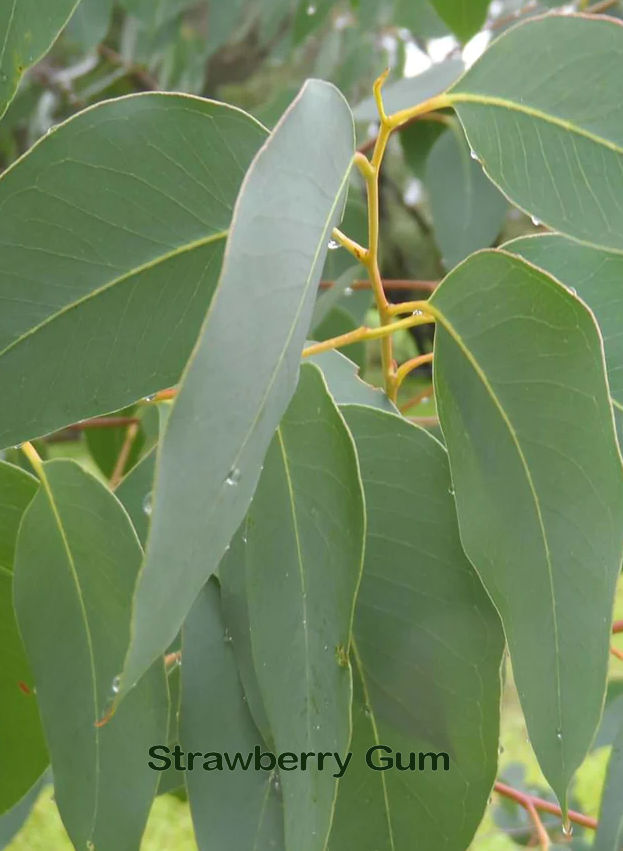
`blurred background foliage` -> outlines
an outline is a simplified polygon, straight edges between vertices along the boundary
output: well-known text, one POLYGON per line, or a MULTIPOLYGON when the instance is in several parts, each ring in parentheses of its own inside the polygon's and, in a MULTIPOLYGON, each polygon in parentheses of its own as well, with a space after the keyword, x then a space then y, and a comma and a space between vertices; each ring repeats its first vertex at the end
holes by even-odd
MULTIPOLYGON (((525 2, 521 0, 474 0, 461 4, 436 0, 245 0, 83 0, 49 54, 25 74, 17 96, 0 124, 0 171, 4 170, 58 123, 104 99, 153 90, 178 91, 235 103, 272 128, 307 77, 320 77, 337 85, 354 108, 359 148, 369 150, 376 134, 376 110, 370 95, 372 82, 388 66, 391 72, 384 91, 389 111, 411 105, 444 89, 485 50, 488 43, 519 20, 552 10, 557 13, 586 8, 587 3, 525 2), (453 11, 460 5, 469 11, 459 17, 453 11)), ((486 178, 454 117, 443 114, 435 120, 410 123, 391 141, 381 180, 382 276, 401 285, 388 286, 393 300, 417 299, 469 253, 542 228, 509 203, 486 178)), ((314 319, 314 338, 324 339, 376 320, 369 291, 357 283, 365 276, 343 249, 330 250, 323 277, 336 286, 321 288, 314 319)), ((531 751, 511 674, 508 669, 502 711, 500 779, 514 787, 553 800, 531 751)), ((611 683, 603 722, 593 750, 575 780, 573 807, 596 817, 610 747, 623 709, 623 662, 613 658, 611 683)), ((53 786, 44 784, 24 807, 0 837, 0 846, 16 851, 61 851, 71 848, 53 803, 53 786)), ((43 457, 72 456, 98 475, 109 477, 126 438, 127 425, 100 430, 75 427, 36 444, 43 457)), ((534 844, 529 815, 513 802, 494 795, 472 847, 478 851, 500 851, 534 844)), ((195 848, 189 814, 182 791, 158 797, 142 847, 146 851, 195 848)), ((418 422, 436 428, 429 373, 422 369, 403 384, 400 401, 418 422)), ((153 446, 159 432, 155 406, 147 405, 118 412, 123 418, 138 419, 141 425, 123 469, 128 470, 153 446)), ((363 187, 355 174, 341 229, 364 245, 366 241, 366 211, 363 187)), ((372 384, 380 378, 378 347, 357 345, 344 351, 372 384)), ((432 329, 418 328, 413 337, 406 332, 397 338, 397 355, 401 361, 432 348, 432 329)), ((570 841, 558 832, 559 819, 551 817, 552 839, 576 850, 590 847, 591 833, 578 827, 570 841)), ((588 10, 622 16, 623 3, 603 2, 588 10)), ((620 591, 615 617, 623 618, 623 595, 620 591)), ((16 454, 7 460, 25 464, 16 454)))

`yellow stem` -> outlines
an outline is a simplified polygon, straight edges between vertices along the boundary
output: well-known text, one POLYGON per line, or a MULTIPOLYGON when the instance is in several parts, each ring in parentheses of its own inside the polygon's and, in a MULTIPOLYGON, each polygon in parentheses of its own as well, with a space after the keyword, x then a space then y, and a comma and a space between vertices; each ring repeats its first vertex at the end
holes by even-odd
POLYGON ((390 132, 396 129, 405 123, 418 117, 442 109, 452 106, 452 99, 450 95, 444 93, 429 99, 414 106, 396 112, 388 117, 388 123, 390 128, 390 132))
POLYGON ((29 461, 37 474, 40 478, 44 479, 43 464, 42 460, 34 446, 30 442, 26 442, 21 445, 21 449, 23 453, 29 461))
MULTIPOLYGON (((422 314, 426 314, 428 310, 428 302, 425 300, 417 300, 419 301, 402 302, 388 305, 388 311, 391 316, 394 316, 403 313, 412 313, 419 310, 422 314)), ((429 321, 433 321, 435 320, 431 317, 429 321)))
POLYGON ((409 373, 421 366, 432 362, 433 358, 433 353, 431 352, 413 358, 407 361, 398 368, 395 378, 395 386, 397 391, 402 383, 409 373))
POLYGON ((367 259, 369 253, 367 249, 360 245, 355 241, 350 238, 337 228, 334 228, 332 232, 332 237, 351 253, 360 263, 366 265, 367 259))
POLYGON ((306 357, 333 349, 340 348, 355 342, 382 339, 386 338, 398 330, 423 324, 427 324, 431 321, 429 317, 411 316, 388 325, 372 328, 362 326, 350 332, 311 345, 303 350, 302 357, 306 357))

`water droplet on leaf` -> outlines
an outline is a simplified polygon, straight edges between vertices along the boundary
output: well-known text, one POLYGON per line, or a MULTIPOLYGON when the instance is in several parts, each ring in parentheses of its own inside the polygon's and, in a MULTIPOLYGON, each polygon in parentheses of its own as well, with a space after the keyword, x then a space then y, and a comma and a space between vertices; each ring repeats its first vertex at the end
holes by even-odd
POLYGON ((143 513, 148 516, 151 516, 153 508, 152 501, 152 492, 148 492, 144 497, 142 505, 143 513))
POLYGON ((113 694, 118 694, 120 690, 121 681, 121 677, 118 675, 114 677, 112 684, 112 690, 113 694))
POLYGON ((345 288, 344 294, 347 298, 348 297, 352 296, 354 291, 352 287, 349 286, 345 288))
POLYGON ((226 483, 231 486, 237 485, 240 480, 241 476, 241 471, 237 468, 232 468, 229 473, 226 479, 226 483))
POLYGON ((317 10, 317 8, 315 4, 310 3, 307 7, 306 10, 307 15, 311 16, 315 14, 317 10))
POLYGON ((328 249, 330 250, 334 250, 339 248, 341 244, 337 241, 333 239, 331 239, 328 244, 328 249))
POLYGON ((536 227, 540 227, 542 223, 540 219, 539 219, 535 216, 531 216, 531 220, 533 225, 536 227))
POLYGON ((471 150, 470 151, 470 156, 473 160, 478 161, 479 161, 478 155, 476 153, 473 149, 471 150))

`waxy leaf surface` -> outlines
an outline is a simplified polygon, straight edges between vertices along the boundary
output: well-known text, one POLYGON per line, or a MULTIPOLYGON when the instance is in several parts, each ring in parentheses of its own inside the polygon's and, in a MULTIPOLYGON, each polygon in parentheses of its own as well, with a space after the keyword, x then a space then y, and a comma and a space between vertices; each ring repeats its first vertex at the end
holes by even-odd
MULTIPOLYGON (((183 630, 182 698, 180 716, 181 747, 186 751, 226 753, 233 759, 238 752, 245 758, 257 747, 266 748, 250 714, 239 679, 233 647, 226 630, 221 610, 218 583, 212 578, 201 591, 186 620, 183 630)), ((194 771, 187 773, 186 782, 197 843, 200 851, 241 851, 245 849, 284 849, 283 819, 278 772, 242 768, 205 771, 202 760, 197 760, 194 771)))
POLYGON ((623 60, 623 24, 610 18, 575 15, 549 15, 515 26, 499 37, 449 91, 449 99, 464 126, 468 140, 487 174, 516 205, 548 226, 580 240, 623 252, 623 102, 620 96, 620 77, 623 60))
POLYGON ((12 445, 84 418, 120 409, 140 397, 177 383, 196 339, 217 280, 234 202, 246 168, 266 135, 257 121, 236 108, 182 95, 143 94, 104 103, 83 112, 51 132, 0 178, 0 386, 4 401, 0 424, 0 446, 12 445))
POLYGON ((43 56, 50 48, 61 30, 78 4, 79 0, 47 0, 43 3, 38 0, 4 0, 0 5, 0 119, 13 98, 23 73, 43 56))
POLYGON ((40 722, 32 675, 15 619, 12 594, 14 552, 21 518, 37 490, 37 480, 21 469, 0 461, 0 645, 2 649, 2 663, 0 667, 0 751, 2 755, 2 769, 0 773, 0 815, 16 805, 39 778, 49 761, 40 722))
POLYGON ((486 250, 472 256, 447 277, 429 301, 437 315, 434 380, 439 416, 449 455, 463 546, 500 613, 510 650, 515 678, 532 743, 545 775, 564 807, 570 778, 586 754, 600 718, 606 683, 610 629, 616 580, 620 570, 623 539, 623 474, 614 430, 600 336, 593 318, 582 302, 551 277, 514 255, 486 250))
POLYGON ((234 212, 221 278, 196 347, 187 368, 159 450, 152 519, 145 560, 135 594, 132 639, 121 689, 128 689, 175 636, 200 588, 214 571, 248 508, 273 433, 296 387, 299 360, 311 318, 319 280, 331 231, 338 222, 354 154, 354 133, 351 113, 341 94, 332 85, 313 80, 307 82, 253 162, 245 178, 234 212))
MULTIPOLYGON (((299 386, 271 444, 250 510, 243 540, 251 646, 259 688, 276 751, 347 754, 350 739, 352 684, 348 658, 355 598, 361 575, 365 529, 365 514, 357 461, 353 441, 317 367, 305 364, 301 370, 299 386)), ((284 801, 286 847, 292 851, 319 851, 326 846, 337 791, 335 759, 331 758, 331 767, 283 772, 281 779, 284 801)))
POLYGON ((505 244, 504 249, 515 253, 544 270, 575 292, 592 310, 598 323, 603 339, 610 393, 615 403, 623 410, 623 286, 623 255, 584 245, 557 234, 549 234, 540 236, 521 238, 505 244))
POLYGON ((619 851, 623 845, 623 809, 622 800, 623 778, 623 725, 622 723, 612 748, 602 797, 597 831, 592 851, 619 851))
MULTIPOLYGON (((467 849, 486 806, 495 776, 497 761, 501 665, 504 640, 499 618, 461 547, 446 452, 427 432, 390 413, 350 404, 341 408, 356 444, 363 480, 368 522, 364 570, 355 614, 355 688, 351 766, 340 783, 334 826, 329 845, 331 851, 365 848, 389 851, 412 847, 416 836, 418 851, 467 849), (366 752, 379 744, 391 749, 394 763, 400 751, 405 767, 415 752, 415 770, 375 771, 366 764, 366 752), (419 754, 427 754, 422 768, 419 754), (443 754, 450 760, 446 771, 443 754)), ((379 750, 371 760, 377 767, 389 752, 379 750)))
POLYGON ((431 3, 441 18, 459 38, 462 41, 467 41, 481 29, 485 21, 490 0, 431 0, 431 3))
POLYGON ((168 697, 163 661, 158 659, 106 725, 96 726, 109 708, 129 637, 131 595, 142 552, 126 513, 111 492, 72 461, 56 460, 43 464, 44 481, 23 517, 17 544, 14 591, 17 619, 34 675, 37 696, 54 774, 55 798, 64 823, 75 847, 84 848, 91 842, 98 851, 134 851, 138 847, 158 781, 157 774, 146 766, 148 747, 167 739, 168 697))

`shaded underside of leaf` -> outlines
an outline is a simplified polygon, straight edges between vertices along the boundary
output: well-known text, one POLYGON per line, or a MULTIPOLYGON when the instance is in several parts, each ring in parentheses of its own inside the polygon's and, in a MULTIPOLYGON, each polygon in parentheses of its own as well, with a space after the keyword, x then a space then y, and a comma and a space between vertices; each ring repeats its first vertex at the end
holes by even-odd
POLYGON ((623 518, 623 479, 612 419, 600 336, 591 314, 564 286, 521 259, 502 252, 486 251, 472 256, 447 277, 430 301, 438 316, 434 378, 439 415, 449 454, 463 545, 501 615, 513 662, 513 669, 532 742, 542 769, 564 807, 569 780, 588 750, 601 713, 606 682, 609 636, 615 585, 621 562, 623 518))
POLYGON ((472 149, 476 152, 487 174, 515 204, 550 227, 580 240, 623 252, 623 115, 618 80, 623 54, 623 25, 614 19, 577 15, 547 15, 514 27, 501 36, 449 91, 449 98, 463 124, 472 149))
POLYGON ((157 777, 146 765, 147 748, 167 735, 168 696, 162 659, 155 663, 122 707, 104 727, 96 727, 113 696, 113 681, 120 669, 128 639, 131 593, 141 557, 141 549, 127 516, 113 495, 101 484, 72 461, 61 460, 44 463, 44 483, 25 513, 18 540, 14 588, 16 614, 35 678, 38 701, 54 773, 55 797, 65 825, 77 848, 92 842, 99 851, 137 848, 155 792, 157 777))
POLYGON ((342 210, 353 156, 354 134, 351 113, 342 96, 333 86, 314 80, 307 82, 253 162, 245 178, 235 209, 220 282, 174 405, 160 449, 150 537, 135 596, 132 637, 122 688, 129 688, 176 633, 198 591, 217 566, 251 499, 268 445, 295 388, 300 355, 308 329, 329 236, 342 210))
POLYGON ((236 196, 246 168, 266 135, 263 127, 240 110, 190 96, 151 93, 122 98, 89 108, 52 131, 0 178, 0 385, 8 396, 0 423, 0 445, 10 445, 92 415, 119 409, 140 397, 177 381, 194 343, 219 275, 226 234, 236 196))
POLYGON ((352 766, 340 782, 335 823, 330 842, 331 851, 362 847, 391 851, 411 847, 417 837, 417 849, 466 849, 483 814, 496 775, 501 665, 504 640, 498 616, 461 548, 445 450, 430 434, 389 413, 351 404, 342 409, 358 450, 368 515, 368 527, 364 570, 355 618, 356 659, 352 766), (383 765, 379 758, 401 754, 403 770, 376 771, 366 763, 366 753, 377 744, 392 749, 369 756, 374 765, 383 765), (414 770, 408 770, 410 754, 415 753, 414 770), (419 754, 428 754, 422 767, 419 754), (443 753, 450 760, 446 771, 443 753))

